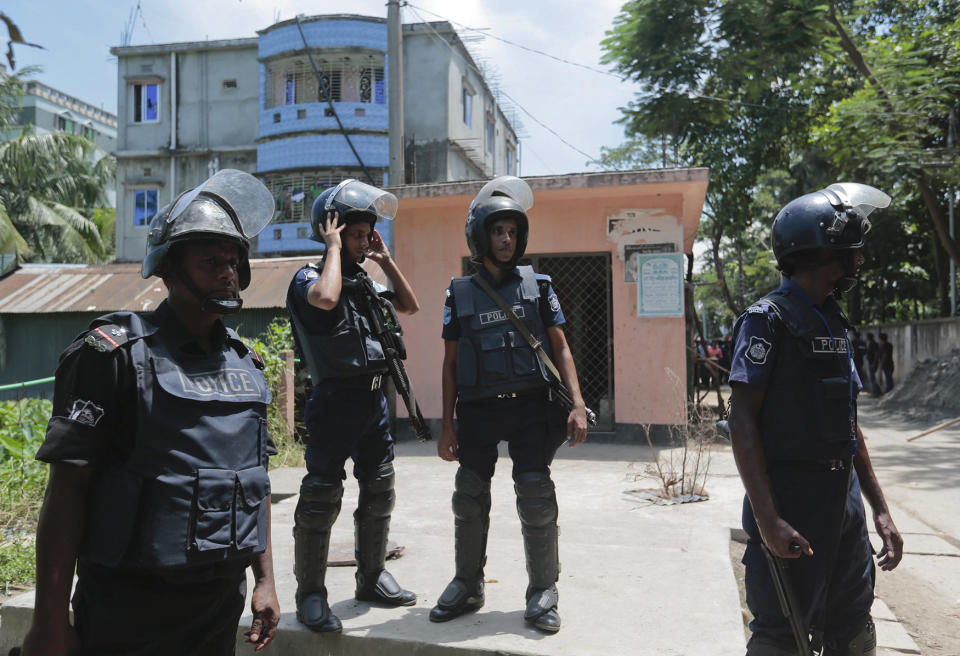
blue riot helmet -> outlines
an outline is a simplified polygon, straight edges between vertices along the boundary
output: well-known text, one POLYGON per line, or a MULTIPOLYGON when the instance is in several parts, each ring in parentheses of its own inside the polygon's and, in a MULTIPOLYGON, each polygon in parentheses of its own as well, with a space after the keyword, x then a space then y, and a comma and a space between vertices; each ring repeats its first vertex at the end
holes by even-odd
POLYGON ((339 214, 338 225, 363 221, 369 223, 372 229, 379 219, 392 220, 397 213, 398 201, 394 194, 354 179, 347 179, 322 192, 313 202, 311 213, 312 240, 323 243, 322 228, 328 212, 335 211, 339 214))
POLYGON ((518 232, 516 250, 509 263, 501 263, 491 258, 501 268, 512 269, 525 253, 529 232, 529 223, 526 213, 533 205, 533 194, 528 184, 523 180, 515 176, 500 176, 485 184, 470 205, 465 227, 466 240, 471 254, 471 261, 480 264, 489 253, 489 228, 497 220, 511 218, 516 220, 518 232))
MULTIPOLYGON (((173 244, 198 239, 216 239, 236 242, 240 247, 240 260, 238 273, 240 290, 246 289, 250 282, 249 250, 251 241, 273 218, 276 209, 273 196, 261 181, 246 172, 226 168, 216 173, 200 185, 179 195, 175 201, 162 208, 151 220, 148 233, 146 251, 141 270, 142 278, 168 273, 164 261, 173 244)), ((219 299, 209 294, 203 295, 184 272, 177 268, 169 272, 178 276, 201 301, 204 310, 215 313, 226 314, 239 311, 243 300, 219 299)))
MULTIPOLYGON (((834 183, 826 188, 802 196, 791 201, 777 214, 772 227, 772 248, 780 270, 790 276, 799 261, 820 249, 841 250, 861 248, 871 227, 868 217, 875 209, 887 207, 891 200, 887 194, 873 187, 857 183, 834 183)), ((838 288, 842 290, 851 288, 857 281, 853 278, 845 278, 838 282, 838 288)))

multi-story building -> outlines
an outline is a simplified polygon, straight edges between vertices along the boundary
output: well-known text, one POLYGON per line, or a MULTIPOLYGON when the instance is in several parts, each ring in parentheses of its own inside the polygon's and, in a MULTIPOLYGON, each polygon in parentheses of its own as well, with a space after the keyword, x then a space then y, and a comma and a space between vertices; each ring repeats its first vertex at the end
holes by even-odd
MULTIPOLYGON (((20 106, 17 132, 28 126, 36 133, 41 134, 59 132, 82 135, 95 144, 98 156, 115 151, 117 142, 117 116, 40 82, 31 80, 24 83, 20 106)), ((0 66, 0 75, 5 74, 0 66)))
MULTIPOLYGON (((343 14, 299 18, 280 22, 261 30, 256 38, 112 48, 118 58, 119 102, 117 256, 122 262, 142 259, 148 220, 157 209, 220 168, 236 168, 257 174, 274 193, 279 212, 276 222, 260 234, 256 250, 263 255, 317 251, 318 245, 309 239, 309 214, 313 199, 323 190, 349 176, 385 186, 389 161, 389 116, 387 30, 386 19, 343 14)), ((519 171, 517 134, 467 49, 447 22, 406 24, 403 29, 406 181, 422 183, 484 178, 519 171)), ((388 225, 385 240, 392 241, 388 225)))

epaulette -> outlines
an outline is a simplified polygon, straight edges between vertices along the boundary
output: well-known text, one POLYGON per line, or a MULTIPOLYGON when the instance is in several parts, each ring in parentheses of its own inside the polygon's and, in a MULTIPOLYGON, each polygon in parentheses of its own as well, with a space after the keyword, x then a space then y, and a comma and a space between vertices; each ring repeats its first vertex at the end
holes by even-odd
POLYGON ((84 344, 100 352, 110 352, 118 348, 129 341, 129 331, 125 327, 115 324, 103 324, 95 327, 90 330, 83 339, 84 344))

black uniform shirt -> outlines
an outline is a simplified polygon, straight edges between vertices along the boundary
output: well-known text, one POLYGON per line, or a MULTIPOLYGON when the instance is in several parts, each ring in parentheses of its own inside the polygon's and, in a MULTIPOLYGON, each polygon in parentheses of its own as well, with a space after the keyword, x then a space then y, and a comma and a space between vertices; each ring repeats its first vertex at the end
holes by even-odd
MULTIPOLYGON (((107 352, 102 352, 84 342, 87 333, 83 333, 62 353, 56 372, 53 411, 44 442, 36 456, 38 460, 79 466, 94 465, 107 461, 124 462, 132 451, 137 422, 137 394, 136 377, 128 346, 123 345, 107 352)), ((172 353, 179 357, 204 355, 204 351, 179 320, 165 300, 148 317, 164 335, 172 353)), ((215 323, 213 347, 218 350, 227 347, 228 334, 221 320, 215 323)), ((276 448, 268 435, 267 455, 276 455, 276 448)), ((101 326, 108 334, 111 327, 101 326)))

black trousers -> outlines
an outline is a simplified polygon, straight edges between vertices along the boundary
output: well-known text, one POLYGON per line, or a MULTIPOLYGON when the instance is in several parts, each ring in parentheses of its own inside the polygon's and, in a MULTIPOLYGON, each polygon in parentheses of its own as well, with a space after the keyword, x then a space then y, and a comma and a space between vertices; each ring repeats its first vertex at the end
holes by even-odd
POLYGON ((246 586, 245 567, 207 568, 205 577, 201 571, 198 578, 181 577, 177 578, 154 574, 125 574, 108 569, 80 564, 78 571, 78 581, 72 602, 76 627, 81 639, 82 656, 234 656, 239 620, 244 608, 246 586))
POLYGON ((505 399, 491 399, 457 404, 457 431, 458 453, 460 465, 474 471, 488 480, 493 476, 498 456, 498 443, 506 440, 513 465, 513 474, 538 471, 547 473, 557 450, 565 437, 566 414, 554 403, 549 401, 545 391, 537 394, 505 399))

